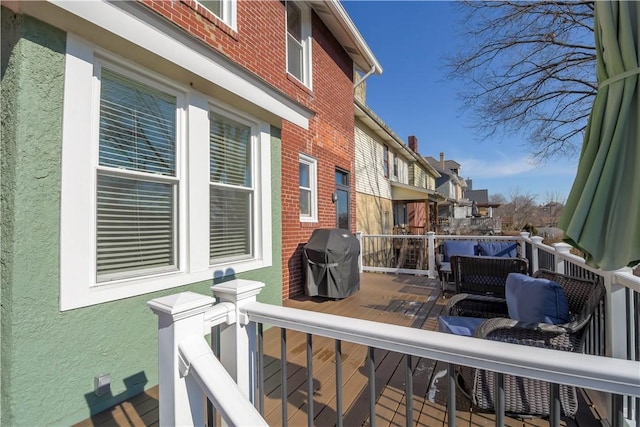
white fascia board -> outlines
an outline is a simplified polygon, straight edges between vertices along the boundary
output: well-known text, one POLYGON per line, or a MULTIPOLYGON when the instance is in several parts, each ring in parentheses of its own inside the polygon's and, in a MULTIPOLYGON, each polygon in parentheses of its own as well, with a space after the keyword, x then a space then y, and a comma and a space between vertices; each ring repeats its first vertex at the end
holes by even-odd
POLYGON ((309 127, 309 118, 313 117, 313 112, 280 93, 274 88, 240 67, 232 63, 216 52, 163 19, 154 15, 147 7, 136 4, 138 2, 69 1, 51 0, 48 2, 63 10, 134 44, 252 103, 263 109, 305 129, 309 127))

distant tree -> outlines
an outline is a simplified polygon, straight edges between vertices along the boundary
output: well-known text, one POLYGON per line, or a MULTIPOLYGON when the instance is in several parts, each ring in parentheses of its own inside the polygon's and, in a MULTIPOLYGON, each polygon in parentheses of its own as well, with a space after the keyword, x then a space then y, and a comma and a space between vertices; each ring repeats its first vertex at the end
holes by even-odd
POLYGON ((563 209, 565 201, 558 191, 546 191, 544 202, 540 209, 540 220, 538 224, 556 227, 563 209))
POLYGON ((501 194, 499 193, 495 193, 497 194, 492 194, 489 198, 489 202, 493 204, 502 204, 506 202, 506 201, 505 197, 501 194))
POLYGON ((465 105, 475 113, 474 121, 480 137, 487 138, 498 133, 510 134, 514 132, 527 134, 534 158, 541 162, 555 155, 570 156, 575 154, 582 141, 582 137, 597 88, 595 68, 596 60, 595 44, 593 35, 594 1, 535 0, 531 1, 466 1, 458 4, 468 13, 459 27, 465 37, 465 44, 445 61, 451 78, 464 82, 462 97, 465 105))
POLYGON ((498 214, 503 220, 503 227, 515 230, 522 230, 526 225, 534 222, 537 215, 536 195, 529 192, 523 192, 517 187, 510 189, 504 203, 498 209, 498 214), (507 220, 505 225, 505 218, 507 220))

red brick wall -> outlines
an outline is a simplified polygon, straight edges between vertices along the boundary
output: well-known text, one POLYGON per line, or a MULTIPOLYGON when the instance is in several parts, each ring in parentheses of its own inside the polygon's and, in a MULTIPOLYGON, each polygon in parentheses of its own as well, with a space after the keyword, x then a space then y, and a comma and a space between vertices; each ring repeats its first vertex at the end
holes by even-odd
POLYGON ((302 248, 315 228, 332 228, 336 226, 336 211, 330 195, 335 189, 335 169, 339 168, 351 173, 351 227, 354 231, 356 213, 355 205, 354 130, 352 60, 314 12, 312 15, 312 91, 286 73, 286 13, 284 3, 279 1, 239 1, 237 8, 237 32, 232 30, 193 0, 168 1, 142 0, 149 7, 208 44, 226 56, 267 81, 315 113, 307 131, 288 122, 282 122, 282 198, 283 220, 282 229, 283 299, 303 293, 302 248), (299 215, 298 157, 301 152, 316 158, 318 162, 318 223, 300 223, 299 215))

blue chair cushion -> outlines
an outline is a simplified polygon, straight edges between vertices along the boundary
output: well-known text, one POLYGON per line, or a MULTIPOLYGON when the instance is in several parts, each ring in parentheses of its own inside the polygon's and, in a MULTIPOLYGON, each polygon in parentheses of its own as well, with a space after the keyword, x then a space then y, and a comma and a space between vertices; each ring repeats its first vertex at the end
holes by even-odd
POLYGON ((443 242, 444 252, 444 262, 449 262, 451 256, 457 255, 464 256, 473 256, 477 255, 477 242, 473 240, 446 240, 443 242))
POLYGON ((532 323, 563 324, 571 321, 568 301, 562 287, 557 283, 547 279, 535 278, 519 273, 510 273, 507 278, 505 288, 507 308, 510 318, 521 322, 532 323))
POLYGON ((501 241, 480 241, 479 246, 480 256, 510 257, 517 257, 517 242, 501 241))
POLYGON ((472 336, 479 325, 486 319, 480 318, 457 316, 439 316, 439 331, 442 332, 463 336, 472 336))

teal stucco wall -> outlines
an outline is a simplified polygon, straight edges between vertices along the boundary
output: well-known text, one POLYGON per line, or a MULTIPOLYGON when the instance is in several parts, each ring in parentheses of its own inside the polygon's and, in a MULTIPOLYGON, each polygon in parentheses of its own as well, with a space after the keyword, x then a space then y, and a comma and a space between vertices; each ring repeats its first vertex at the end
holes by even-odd
MULTIPOLYGON (((2 88, 1 239, 1 367, 1 393, 0 424, 20 426, 51 425, 67 425, 81 420, 157 384, 157 319, 146 305, 148 300, 180 291, 188 290, 209 294, 210 281, 65 312, 59 312, 59 296, 61 152, 65 38, 64 32, 26 16, 17 15, 2 7, 2 88), (93 378, 102 372, 111 374, 111 395, 97 397, 93 392, 93 378)), ((280 145, 279 129, 272 130, 272 149, 273 267, 244 274, 237 274, 239 278, 259 280, 267 284, 259 300, 281 305, 282 266, 281 262, 280 145)))

